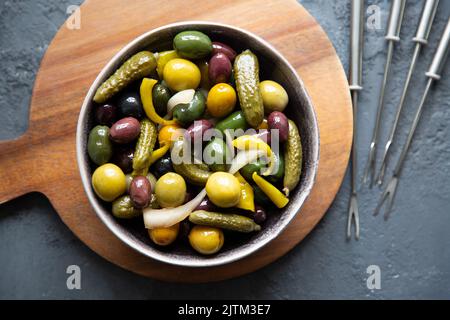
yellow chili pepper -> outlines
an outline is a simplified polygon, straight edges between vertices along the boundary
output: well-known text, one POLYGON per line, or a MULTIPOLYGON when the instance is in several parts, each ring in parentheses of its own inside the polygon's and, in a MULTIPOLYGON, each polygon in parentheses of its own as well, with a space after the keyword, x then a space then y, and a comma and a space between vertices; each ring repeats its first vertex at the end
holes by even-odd
POLYGON ((238 171, 235 175, 235 176, 238 180, 240 184, 241 190, 241 195, 239 201, 239 202, 236 206, 236 207, 254 212, 255 212, 254 198, 254 194, 253 189, 249 183, 243 178, 239 172, 238 171))
POLYGON ((288 204, 289 200, 283 193, 270 183, 263 178, 259 176, 255 171, 252 175, 253 180, 278 208, 282 208, 286 206, 288 204))
POLYGON ((156 123, 164 125, 172 125, 177 123, 176 120, 167 120, 158 115, 153 104, 152 97, 152 90, 154 86, 157 82, 157 80, 148 78, 143 78, 140 88, 140 95, 144 110, 149 119, 156 123))
POLYGON ((239 137, 232 141, 232 145, 236 148, 242 150, 262 150, 266 152, 267 156, 271 156, 272 152, 270 146, 265 142, 261 139, 257 137, 254 135, 244 135, 239 137))
POLYGON ((236 148, 242 150, 263 150, 269 158, 269 166, 267 170, 262 173, 265 176, 271 175, 275 170, 276 160, 269 145, 261 139, 254 135, 244 135, 239 137, 232 141, 232 145, 236 148))
POLYGON ((164 156, 170 148, 170 144, 164 144, 163 146, 158 149, 153 151, 150 156, 149 163, 149 165, 151 165, 164 156))

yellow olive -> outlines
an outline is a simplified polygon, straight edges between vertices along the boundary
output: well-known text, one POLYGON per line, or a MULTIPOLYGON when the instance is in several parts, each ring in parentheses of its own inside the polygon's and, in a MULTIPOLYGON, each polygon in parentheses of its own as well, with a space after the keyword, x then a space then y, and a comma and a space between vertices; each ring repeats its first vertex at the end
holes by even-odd
POLYGON ((177 59, 179 58, 168 61, 164 67, 163 74, 163 78, 166 83, 171 90, 176 91, 180 91, 188 89, 195 89, 199 86, 201 78, 201 74, 199 68, 195 64, 188 60, 184 59, 177 59))
POLYGON ((284 88, 281 85, 274 81, 266 80, 261 82, 259 86, 263 101, 264 109, 266 113, 270 113, 273 111, 278 111, 283 112, 283 111, 287 105, 289 100, 288 95, 284 88))
POLYGON ((163 126, 159 132, 158 137, 159 144, 162 146, 163 145, 172 143, 178 136, 182 134, 181 130, 178 130, 182 127, 176 124, 172 124, 174 125, 169 125, 163 126))
POLYGON ((94 172, 92 176, 92 185, 96 194, 105 201, 111 202, 121 195, 126 191, 126 179, 125 175, 121 169, 117 166, 111 163, 107 163, 97 168, 94 172))
POLYGON ((223 172, 214 172, 208 179, 206 185, 206 191, 209 198, 214 204, 220 207, 225 208, 232 207, 238 204, 240 197, 241 192, 239 180, 233 175, 229 173, 223 172))
POLYGON ((157 71, 159 78, 162 78, 163 76, 163 72, 164 68, 168 61, 178 58, 180 58, 180 57, 176 52, 175 50, 171 50, 169 51, 164 51, 159 53, 159 56, 157 62, 157 71))
POLYGON ((217 228, 205 226, 195 225, 191 230, 189 234, 189 241, 192 247, 197 251, 202 254, 208 255, 213 254, 217 252, 222 248, 224 241, 224 236, 222 230, 217 228))
POLYGON ((156 183, 155 187, 155 191, 156 199, 158 203, 162 208, 175 207, 179 206, 183 204, 186 196, 186 184, 184 179, 181 175, 172 172, 168 172, 159 178, 156 183))
POLYGON ((165 228, 161 228, 149 229, 148 232, 151 239, 154 243, 161 246, 165 246, 169 245, 175 241, 178 235, 179 231, 179 223, 176 224, 170 227, 165 228))
POLYGON ((207 109, 210 114, 214 117, 223 117, 227 115, 232 112, 236 104, 236 93, 234 89, 231 85, 224 83, 219 83, 212 87, 208 94, 207 101, 207 109))

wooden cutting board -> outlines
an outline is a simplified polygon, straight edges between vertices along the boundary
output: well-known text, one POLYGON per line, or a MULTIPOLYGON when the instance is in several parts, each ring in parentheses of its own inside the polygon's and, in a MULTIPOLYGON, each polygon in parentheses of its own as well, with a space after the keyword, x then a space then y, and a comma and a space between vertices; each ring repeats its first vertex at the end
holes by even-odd
POLYGON ((200 282, 215 281, 239 276, 256 270, 279 258, 295 246, 312 230, 328 209, 340 186, 348 163, 352 134, 352 111, 347 80, 341 64, 331 43, 320 26, 303 7, 293 0, 275 0, 262 2, 258 0, 207 1, 183 0, 143 0, 135 1, 113 0, 88 0, 81 7, 81 29, 71 30, 63 25, 51 43, 41 63, 32 95, 29 130, 17 140, 0 142, 0 204, 28 192, 37 191, 46 195, 64 222, 83 242, 100 255, 115 264, 142 275, 162 280, 180 282, 200 282), (289 60, 305 83, 316 110, 320 129, 320 163, 316 184, 301 212, 282 235, 258 252, 242 260, 227 265, 204 269, 185 268, 167 265, 142 256, 119 241, 101 222, 90 207, 81 184, 75 156, 75 133, 78 114, 85 95, 96 76, 114 54, 135 37, 156 27, 182 20, 202 20, 226 23, 246 29, 269 41, 289 60))

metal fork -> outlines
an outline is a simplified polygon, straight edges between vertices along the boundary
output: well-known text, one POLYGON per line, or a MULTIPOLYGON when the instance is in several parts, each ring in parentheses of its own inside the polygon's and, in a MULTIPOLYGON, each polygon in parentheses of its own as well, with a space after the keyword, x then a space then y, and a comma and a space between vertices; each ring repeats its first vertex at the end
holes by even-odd
POLYGON ((375 171, 376 152, 381 119, 381 117, 384 107, 385 91, 390 71, 394 48, 394 43, 400 41, 400 32, 406 4, 406 0, 393 0, 391 7, 386 36, 384 40, 388 41, 388 48, 383 80, 380 92, 378 104, 375 124, 370 145, 368 161, 364 173, 363 182, 365 185, 370 177, 370 187, 372 187, 374 179, 375 171))
POLYGON ((410 66, 397 109, 395 119, 390 131, 388 139, 385 146, 380 169, 377 179, 378 186, 382 184, 386 167, 392 144, 393 143, 397 127, 409 87, 412 76, 422 47, 428 45, 428 39, 439 2, 439 0, 425 0, 421 16, 415 37, 411 40, 416 43, 416 44, 410 66))
POLYGON ((347 228, 347 239, 351 239, 351 231, 352 221, 355 225, 355 237, 358 241, 360 232, 359 229, 359 217, 357 199, 357 189, 356 185, 357 181, 357 154, 356 149, 357 127, 357 113, 358 93, 362 88, 362 61, 363 33, 364 27, 363 23, 364 13, 364 0, 352 0, 351 31, 350 67, 349 76, 349 84, 352 95, 353 113, 353 140, 351 166, 351 195, 349 205, 347 228))
POLYGON ((418 123, 420 119, 427 96, 434 82, 440 80, 442 71, 449 53, 450 33, 450 19, 449 17, 447 24, 436 51, 429 69, 426 75, 429 79, 426 86, 425 90, 416 113, 406 141, 401 152, 400 157, 396 165, 392 178, 384 191, 373 215, 378 215, 379 212, 384 202, 387 201, 387 207, 384 216, 386 220, 389 217, 392 207, 398 184, 399 179, 404 162, 418 123))

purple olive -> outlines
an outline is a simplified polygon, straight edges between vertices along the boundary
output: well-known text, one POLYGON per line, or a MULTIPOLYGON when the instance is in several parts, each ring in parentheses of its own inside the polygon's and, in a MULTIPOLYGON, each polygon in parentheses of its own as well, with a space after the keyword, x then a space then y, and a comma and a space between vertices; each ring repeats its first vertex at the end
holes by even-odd
POLYGON ((214 84, 221 83, 227 83, 230 78, 232 70, 232 66, 229 58, 225 54, 221 53, 217 53, 210 59, 208 72, 210 81, 214 84))
POLYGON ((127 117, 120 120, 113 124, 110 130, 110 136, 111 140, 117 143, 121 144, 125 144, 130 142, 134 140, 139 136, 140 132, 140 124, 138 120, 132 117, 127 117))
POLYGON ((141 209, 146 207, 150 204, 151 186, 149 180, 143 176, 137 176, 132 179, 130 186, 129 192, 134 208, 141 209))
POLYGON ((95 114, 96 122, 97 120, 98 124, 110 126, 116 121, 118 110, 116 106, 111 104, 105 104, 97 106, 95 114))
POLYGON ((226 55, 232 63, 234 60, 237 54, 236 53, 232 48, 227 45, 220 42, 212 42, 213 49, 212 51, 212 55, 214 55, 218 53, 222 53, 226 55))
POLYGON ((266 213, 263 207, 258 205, 255 205, 255 212, 253 218, 254 222, 258 224, 263 224, 265 221, 267 217, 266 213))
POLYGON ((277 111, 273 111, 268 117, 268 125, 271 130, 278 130, 279 136, 279 142, 283 143, 283 142, 287 141, 288 137, 289 130, 289 126, 287 117, 281 112, 277 111))
POLYGON ((196 139, 198 139, 202 140, 204 132, 214 127, 211 121, 205 119, 201 119, 199 120, 195 120, 193 124, 186 130, 185 134, 190 137, 190 140, 193 141, 196 139))
POLYGON ((209 198, 205 197, 202 201, 195 209, 196 210, 213 211, 217 210, 217 206, 213 204, 209 198))
POLYGON ((124 173, 130 173, 132 170, 132 162, 134 154, 134 148, 130 146, 120 146, 114 151, 112 159, 112 162, 121 168, 124 173))

